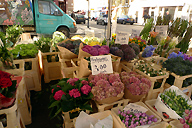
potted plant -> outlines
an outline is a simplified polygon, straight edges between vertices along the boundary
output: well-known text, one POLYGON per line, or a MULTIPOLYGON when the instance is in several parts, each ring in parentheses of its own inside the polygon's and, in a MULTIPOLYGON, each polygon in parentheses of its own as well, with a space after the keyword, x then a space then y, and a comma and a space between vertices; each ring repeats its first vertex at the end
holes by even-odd
POLYGON ((88 83, 88 79, 69 78, 65 78, 61 80, 55 85, 51 86, 52 92, 51 96, 50 97, 50 104, 49 108, 51 109, 50 116, 53 118, 59 114, 61 112, 63 112, 63 115, 65 119, 65 126, 72 123, 72 119, 78 116, 80 112, 80 111, 84 111, 87 110, 92 111, 92 108, 90 102, 93 96, 92 92, 91 94, 92 84, 90 83, 88 83))

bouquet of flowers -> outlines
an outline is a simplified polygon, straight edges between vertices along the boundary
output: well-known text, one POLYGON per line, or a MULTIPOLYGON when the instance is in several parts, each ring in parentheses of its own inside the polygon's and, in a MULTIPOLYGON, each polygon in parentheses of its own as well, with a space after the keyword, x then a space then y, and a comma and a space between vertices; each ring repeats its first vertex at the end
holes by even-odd
POLYGON ((10 106, 14 103, 16 97, 14 96, 16 96, 17 82, 16 80, 12 80, 12 75, 6 72, 0 70, 0 109, 9 107, 10 106))
POLYGON ((50 97, 50 105, 51 111, 50 115, 53 117, 58 116, 56 115, 62 111, 65 112, 71 111, 70 112, 77 112, 75 111, 79 112, 79 110, 92 110, 92 109, 89 103, 93 96, 92 92, 91 94, 92 84, 90 83, 88 83, 88 79, 69 78, 65 78, 61 80, 57 84, 52 86, 52 93, 50 97))
POLYGON ((153 54, 153 52, 155 49, 156 48, 151 45, 150 45, 148 46, 144 49, 144 50, 142 54, 142 57, 151 57, 153 54))
POLYGON ((139 45, 140 51, 142 51, 146 46, 146 41, 140 38, 142 37, 138 36, 140 37, 136 36, 133 38, 129 38, 129 43, 135 43, 139 45))
POLYGON ((109 74, 111 75, 101 73, 97 75, 93 76, 93 75, 88 76, 89 82, 93 84, 93 87, 91 91, 95 97, 92 98, 100 103, 108 103, 113 102, 122 98, 124 93, 123 94, 124 89, 124 85, 121 81, 119 75, 120 74, 109 74))
POLYGON ((132 72, 121 72, 121 75, 120 73, 122 81, 124 84, 127 90, 128 89, 132 95, 143 95, 147 94, 151 86, 151 81, 143 76, 139 74, 136 73, 136 72, 130 71, 132 72))
POLYGON ((105 55, 109 54, 110 49, 109 48, 107 45, 99 46, 101 45, 96 45, 92 46, 88 45, 84 45, 86 46, 83 46, 82 50, 85 52, 86 52, 92 55, 92 56, 105 55))
POLYGON ((183 128, 191 128, 192 126, 192 110, 189 111, 188 109, 185 110, 185 114, 184 118, 180 118, 180 123, 183 124, 183 128))
POLYGON ((138 126, 147 125, 149 125, 153 123, 153 122, 157 122, 157 118, 154 118, 154 115, 150 115, 150 116, 145 113, 135 113, 128 111, 130 110, 126 111, 125 110, 121 111, 123 110, 118 110, 118 114, 121 120, 125 125, 128 128, 134 128, 138 126))
POLYGON ((172 58, 181 57, 184 59, 182 60, 187 60, 192 61, 192 56, 189 56, 184 53, 183 55, 183 52, 177 52, 179 53, 171 52, 173 53, 169 54, 168 59, 172 58))

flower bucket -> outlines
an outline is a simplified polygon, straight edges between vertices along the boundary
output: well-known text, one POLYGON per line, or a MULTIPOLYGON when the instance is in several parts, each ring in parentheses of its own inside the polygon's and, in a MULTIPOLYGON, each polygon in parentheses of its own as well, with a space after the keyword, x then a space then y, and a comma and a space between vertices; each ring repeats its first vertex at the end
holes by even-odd
POLYGON ((115 97, 109 97, 105 99, 101 100, 97 100, 98 103, 101 104, 110 104, 121 99, 122 99, 122 98, 124 94, 125 93, 121 93, 119 94, 115 97))
MULTIPOLYGON (((71 59, 76 58, 79 56, 75 54, 66 48, 64 47, 58 46, 60 44, 57 44, 57 45, 58 48, 61 53, 61 58, 64 59, 71 59)), ((67 39, 62 42, 60 43, 64 43, 68 41, 68 40, 73 41, 75 41, 71 39, 67 39)))
POLYGON ((137 102, 141 101, 145 98, 146 94, 142 95, 132 95, 130 91, 125 87, 124 92, 124 98, 126 99, 130 99, 130 102, 137 102))

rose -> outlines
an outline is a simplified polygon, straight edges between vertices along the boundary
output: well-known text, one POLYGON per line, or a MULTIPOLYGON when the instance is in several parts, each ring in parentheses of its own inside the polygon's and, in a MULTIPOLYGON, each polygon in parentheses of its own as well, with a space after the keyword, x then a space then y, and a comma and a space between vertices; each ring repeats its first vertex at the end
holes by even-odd
POLYGON ((12 84, 12 82, 10 78, 1 78, 0 81, 0 87, 2 88, 6 88, 11 86, 12 84))
POLYGON ((81 96, 81 95, 78 89, 73 89, 69 91, 69 95, 72 97, 76 98, 81 96))
POLYGON ((91 87, 87 84, 82 87, 81 88, 82 93, 88 95, 88 94, 91 90, 91 87))
POLYGON ((61 97, 64 95, 62 94, 66 95, 65 92, 64 92, 61 90, 57 91, 54 95, 54 99, 57 100, 61 100, 61 97))

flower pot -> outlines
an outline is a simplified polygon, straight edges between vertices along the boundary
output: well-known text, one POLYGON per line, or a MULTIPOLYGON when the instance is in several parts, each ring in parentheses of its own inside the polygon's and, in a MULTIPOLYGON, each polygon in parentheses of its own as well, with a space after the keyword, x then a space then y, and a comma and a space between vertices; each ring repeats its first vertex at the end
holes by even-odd
POLYGON ((130 99, 130 102, 137 102, 141 101, 145 98, 146 94, 142 95, 132 95, 130 91, 125 87, 124 92, 124 98, 126 99, 130 99))

